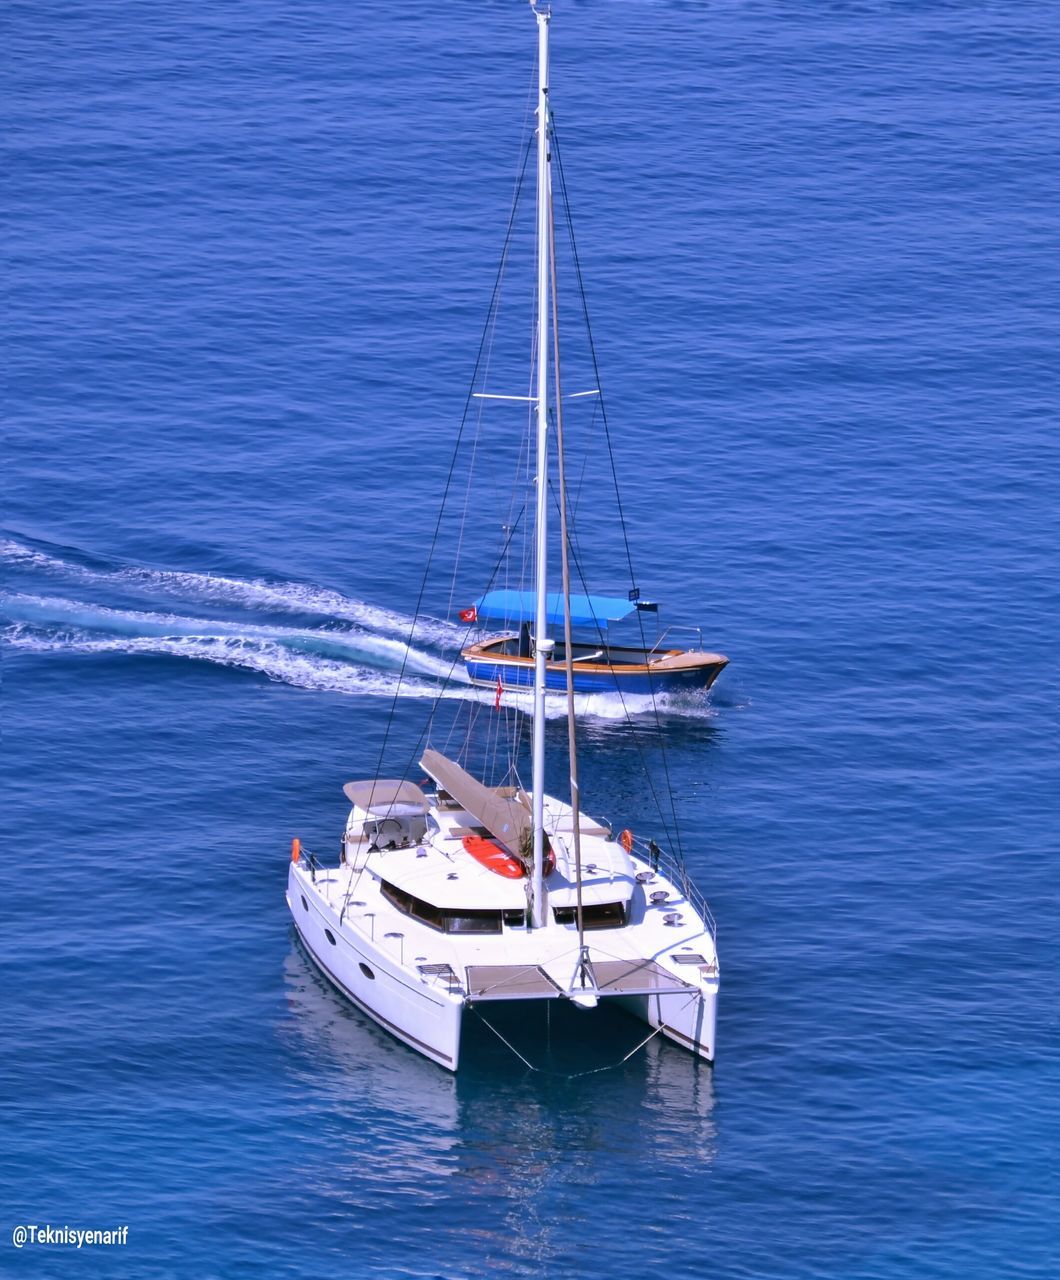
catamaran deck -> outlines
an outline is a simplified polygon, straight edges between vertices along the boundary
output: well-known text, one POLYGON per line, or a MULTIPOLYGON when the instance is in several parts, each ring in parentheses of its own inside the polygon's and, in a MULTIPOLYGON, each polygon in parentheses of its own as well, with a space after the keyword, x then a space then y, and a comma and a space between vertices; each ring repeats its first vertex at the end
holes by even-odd
MULTIPOLYGON (((361 870, 349 865, 315 871, 314 888, 344 925, 364 935, 427 985, 471 1000, 552 998, 570 991, 580 958, 577 925, 556 923, 554 909, 570 911, 577 901, 572 869, 563 858, 546 881, 551 921, 545 929, 529 930, 525 923, 525 881, 501 877, 481 864, 463 848, 463 838, 478 821, 464 810, 431 809, 438 829, 418 846, 374 851, 364 858, 361 870), (494 933, 443 932, 402 910, 386 895, 391 888, 420 902, 457 911, 463 906, 500 911, 504 924, 494 933)), ((607 828, 582 815, 583 904, 589 906, 628 896, 628 918, 623 926, 588 929, 585 938, 600 995, 628 995, 697 990, 701 980, 718 972, 712 933, 679 886, 604 834, 607 828)), ((558 835, 572 826, 571 807, 548 798, 548 828, 558 835)))

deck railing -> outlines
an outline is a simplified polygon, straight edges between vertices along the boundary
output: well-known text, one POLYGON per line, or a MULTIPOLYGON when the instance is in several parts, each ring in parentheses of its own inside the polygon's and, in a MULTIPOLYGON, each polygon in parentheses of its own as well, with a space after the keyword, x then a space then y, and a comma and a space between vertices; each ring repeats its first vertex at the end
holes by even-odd
MULTIPOLYGON (((654 871, 658 871, 678 887, 688 902, 703 920, 716 943, 717 925, 709 906, 704 896, 689 876, 683 860, 664 849, 653 840, 646 840, 633 836, 631 853, 648 865, 654 871)), ((309 867, 311 880, 315 883, 318 871, 327 870, 312 851, 302 846, 299 859, 309 867)), ((353 888, 347 892, 340 916, 340 926, 350 903, 353 888)))
POLYGON ((660 872, 680 889, 685 898, 704 921, 712 938, 717 940, 717 925, 706 899, 689 876, 683 860, 662 848, 653 840, 644 840, 633 836, 633 854, 648 865, 652 870, 660 872))
POLYGON ((298 855, 298 861, 303 864, 308 865, 310 873, 311 881, 315 883, 318 871, 326 870, 323 865, 314 853, 301 845, 298 855))
POLYGON ((701 627, 688 624, 677 624, 668 627, 658 636, 651 651, 656 652, 664 648, 664 642, 676 633, 690 635, 696 637, 696 643, 693 647, 697 650, 703 650, 703 635, 701 627))

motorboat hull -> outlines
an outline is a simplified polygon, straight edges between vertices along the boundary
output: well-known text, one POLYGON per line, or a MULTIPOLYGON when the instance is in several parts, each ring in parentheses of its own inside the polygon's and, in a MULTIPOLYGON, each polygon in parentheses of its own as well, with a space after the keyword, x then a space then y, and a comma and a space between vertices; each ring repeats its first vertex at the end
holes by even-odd
MULTIPOLYGON (((604 650, 600 662, 576 661, 572 670, 575 693, 615 693, 652 696, 662 694, 701 692, 708 690, 728 663, 728 659, 720 654, 673 650, 660 653, 647 662, 608 660, 608 651, 604 650)), ((512 689, 532 689, 534 680, 534 661, 532 657, 502 652, 512 642, 508 636, 469 645, 462 653, 470 683, 484 687, 512 689)), ((545 686, 547 693, 567 693, 567 665, 561 661, 546 663, 545 686)))

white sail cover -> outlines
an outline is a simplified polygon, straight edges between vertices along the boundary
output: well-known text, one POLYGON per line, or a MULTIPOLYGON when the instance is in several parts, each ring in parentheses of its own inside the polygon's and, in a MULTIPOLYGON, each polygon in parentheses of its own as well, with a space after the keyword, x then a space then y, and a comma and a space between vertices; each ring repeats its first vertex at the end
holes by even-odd
POLYGON ((421 760, 422 768, 436 783, 450 795, 499 841, 518 856, 524 848, 531 826, 531 814, 520 800, 502 795, 474 778, 455 761, 428 747, 421 760))

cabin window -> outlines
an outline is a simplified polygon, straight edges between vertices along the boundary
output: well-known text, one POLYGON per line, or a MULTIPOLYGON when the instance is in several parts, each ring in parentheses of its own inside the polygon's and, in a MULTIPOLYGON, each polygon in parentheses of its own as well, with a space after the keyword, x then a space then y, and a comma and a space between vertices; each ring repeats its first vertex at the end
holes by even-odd
POLYGON ((359 962, 359 968, 362 974, 368 979, 374 980, 375 976, 371 968, 363 962, 359 962))
MULTIPOLYGON (((616 928, 625 926, 627 922, 627 910, 624 902, 601 904, 587 904, 582 907, 583 925, 586 930, 616 928)), ((575 906, 554 908, 554 917, 557 924, 577 925, 577 910, 575 906)))
POLYGON ((336 940, 334 935, 329 929, 325 928, 324 932, 327 939, 331 945, 336 946, 336 940))
POLYGON ((444 925, 440 909, 419 899, 386 881, 381 881, 380 886, 383 896, 399 911, 435 929, 444 930, 444 925))
POLYGON ((380 881, 380 888, 383 895, 398 911, 437 930, 452 933, 498 933, 502 932, 501 911, 453 908, 445 909, 423 901, 388 882, 380 881))
POLYGON ((443 912, 446 933, 501 933, 501 913, 497 911, 466 909, 468 910, 455 909, 455 910, 443 912))

